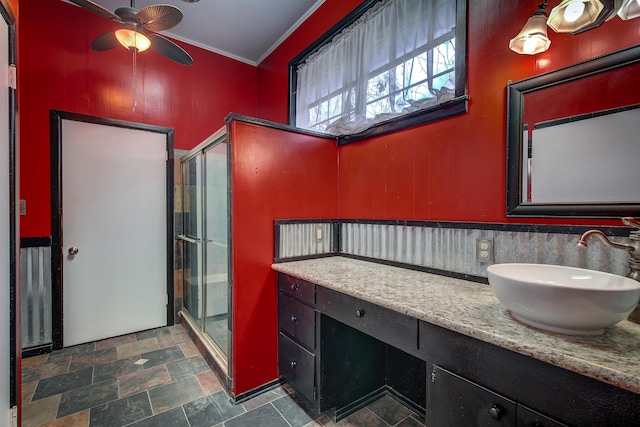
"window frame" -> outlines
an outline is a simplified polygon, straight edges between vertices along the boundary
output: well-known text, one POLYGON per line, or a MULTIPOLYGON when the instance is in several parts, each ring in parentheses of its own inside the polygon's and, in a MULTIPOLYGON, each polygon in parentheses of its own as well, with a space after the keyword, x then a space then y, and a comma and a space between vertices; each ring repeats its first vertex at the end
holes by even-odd
MULTIPOLYGON (((467 40, 467 6, 468 0, 456 0, 456 17, 455 40, 456 45, 455 60, 455 82, 454 99, 384 121, 380 122, 361 132, 355 134, 336 136, 339 145, 361 141, 372 137, 390 133, 464 113, 468 112, 467 77, 467 56, 466 52, 467 40)), ((379 0, 366 0, 324 34, 289 62, 289 99, 288 108, 289 125, 295 126, 296 116, 297 68, 311 55, 330 42, 339 33, 357 20, 379 0)))

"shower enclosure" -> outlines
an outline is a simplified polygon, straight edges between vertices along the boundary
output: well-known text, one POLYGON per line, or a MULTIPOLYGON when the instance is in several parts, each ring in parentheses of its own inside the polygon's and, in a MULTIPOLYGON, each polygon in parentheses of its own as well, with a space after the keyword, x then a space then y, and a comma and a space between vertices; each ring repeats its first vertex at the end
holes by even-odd
POLYGON ((212 346, 223 360, 228 364, 231 338, 230 327, 230 237, 229 192, 227 139, 224 133, 217 132, 187 154, 181 160, 182 186, 182 233, 178 237, 182 241, 183 281, 183 313, 187 318, 212 346))

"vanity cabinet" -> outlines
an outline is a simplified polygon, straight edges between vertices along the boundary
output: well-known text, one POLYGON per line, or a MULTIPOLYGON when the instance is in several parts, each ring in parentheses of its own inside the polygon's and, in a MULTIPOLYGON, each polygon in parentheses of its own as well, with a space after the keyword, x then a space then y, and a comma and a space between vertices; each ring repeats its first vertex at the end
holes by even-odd
POLYGON ((425 415, 426 425, 433 427, 460 426, 621 426, 640 425, 640 395, 615 386, 463 334, 360 299, 352 295, 279 273, 279 371, 281 376, 309 401, 314 409, 339 419, 357 410, 386 393, 391 393, 417 413, 425 415))
MULTIPOLYGON (((430 366, 430 377, 427 382, 427 398, 426 417, 427 425, 434 426, 461 425, 446 420, 460 412, 469 411, 488 423, 483 425, 552 426, 566 425, 585 426, 640 426, 640 395, 503 348, 426 322, 421 321, 419 325, 421 354, 430 366), (490 414, 486 416, 494 404, 500 409, 501 419, 508 424, 491 424, 490 414), (464 405, 449 407, 446 401, 460 402, 461 396, 465 398, 464 405)), ((477 425, 472 422, 464 425, 477 425)))
POLYGON ((311 402, 316 401, 316 382, 315 377, 316 351, 316 344, 315 333, 316 329, 315 292, 315 284, 290 276, 280 274, 278 281, 278 324, 279 328, 278 345, 278 366, 280 376, 286 380, 300 393, 311 402))

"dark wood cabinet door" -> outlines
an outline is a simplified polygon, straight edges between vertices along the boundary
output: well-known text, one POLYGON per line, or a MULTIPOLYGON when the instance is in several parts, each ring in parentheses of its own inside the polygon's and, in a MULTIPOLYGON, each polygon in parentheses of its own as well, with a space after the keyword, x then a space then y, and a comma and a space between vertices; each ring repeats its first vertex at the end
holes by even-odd
POLYGON ((426 417, 426 425, 433 427, 458 427, 462 426, 473 427, 499 427, 516 426, 516 403, 481 386, 465 379, 455 374, 436 366, 431 377, 428 382, 426 417))
POLYGON ((294 389, 300 393, 312 403, 315 399, 314 387, 315 385, 315 355, 311 353, 299 345, 283 334, 279 333, 278 346, 279 350, 278 362, 280 375, 288 381, 292 385, 294 389))
POLYGON ((297 342, 313 352, 315 348, 315 310, 312 308, 282 293, 279 293, 278 302, 278 308, 279 328, 297 342))

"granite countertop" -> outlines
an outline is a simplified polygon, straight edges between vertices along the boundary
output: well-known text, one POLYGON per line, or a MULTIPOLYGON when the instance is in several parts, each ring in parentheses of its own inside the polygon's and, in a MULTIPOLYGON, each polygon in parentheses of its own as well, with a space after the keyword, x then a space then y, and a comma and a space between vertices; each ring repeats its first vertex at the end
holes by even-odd
POLYGON ((640 325, 625 320, 605 330, 601 336, 573 336, 550 333, 531 328, 515 321, 494 295, 488 285, 459 279, 337 256, 272 264, 273 269, 361 299, 463 334, 636 393, 640 393, 640 325))

